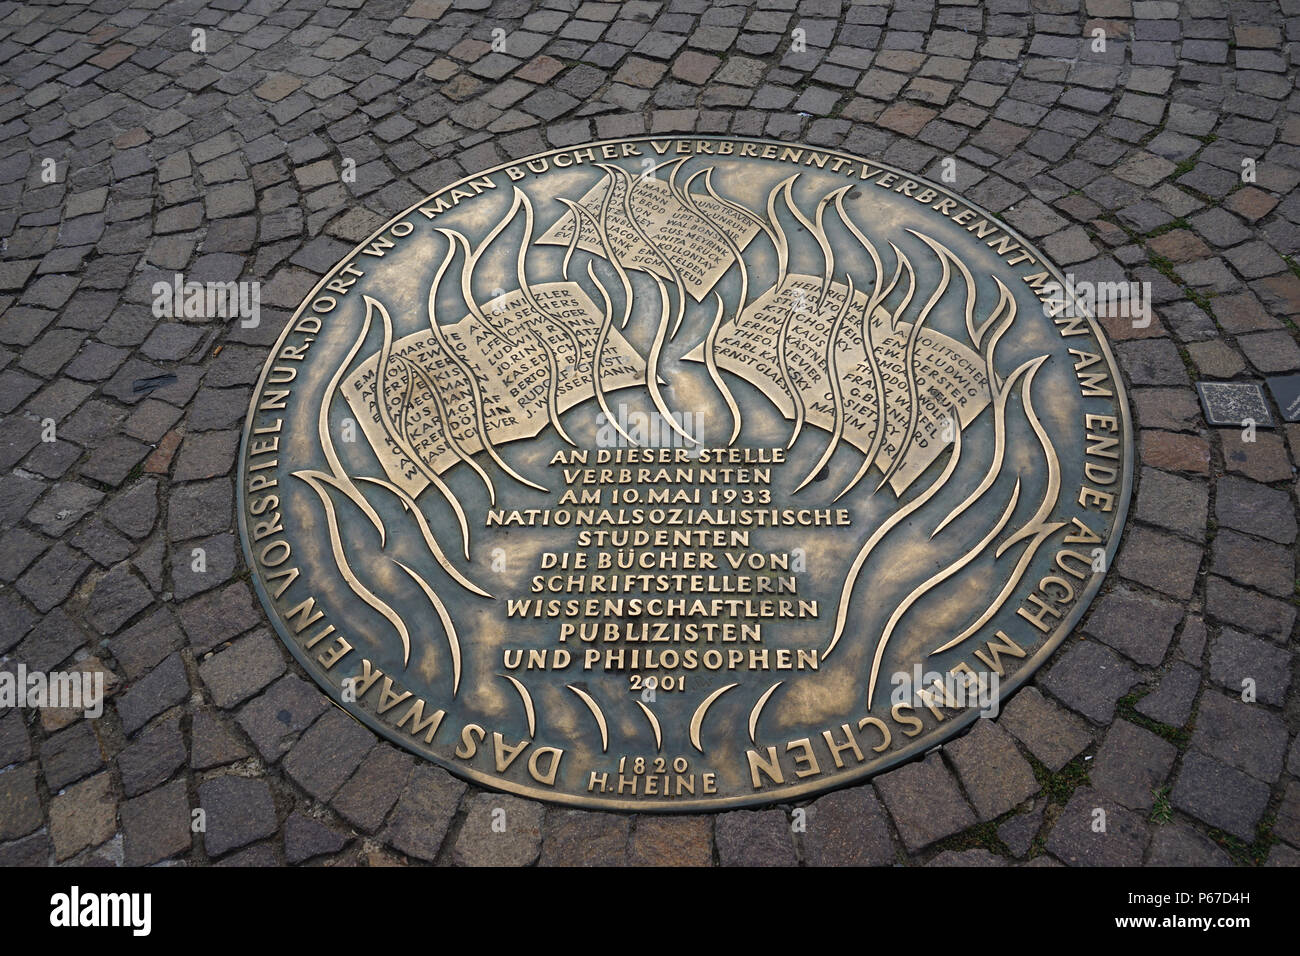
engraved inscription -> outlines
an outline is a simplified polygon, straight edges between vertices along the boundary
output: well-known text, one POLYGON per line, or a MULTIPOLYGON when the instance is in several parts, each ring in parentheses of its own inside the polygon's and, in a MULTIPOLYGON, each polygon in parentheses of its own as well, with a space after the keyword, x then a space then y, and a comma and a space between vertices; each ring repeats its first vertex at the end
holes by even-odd
POLYGON ((1126 516, 1133 465, 1128 403, 1099 324, 1061 296, 1063 279, 1026 240, 974 205, 907 172, 830 150, 740 139, 651 137, 564 148, 485 170, 425 198, 352 251, 305 298, 270 353, 250 406, 239 463, 239 526, 254 586, 271 621, 301 666, 338 703, 378 733, 480 785, 571 805, 639 811, 704 810, 800 799, 912 759, 996 709, 1066 638, 1100 587, 1126 516))

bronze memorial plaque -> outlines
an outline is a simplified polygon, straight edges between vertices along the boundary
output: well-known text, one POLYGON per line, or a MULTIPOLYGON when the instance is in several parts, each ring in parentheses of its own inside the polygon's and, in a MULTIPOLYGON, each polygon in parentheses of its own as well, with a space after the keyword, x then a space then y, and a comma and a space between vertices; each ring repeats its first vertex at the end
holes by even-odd
POLYGON ((571 805, 639 811, 703 810, 793 800, 866 777, 935 746, 997 707, 1067 636, 1102 583, 1127 511, 1133 464, 1128 406, 1108 342, 1072 284, 1018 233, 936 182, 834 150, 740 139, 693 137, 625 139, 556 150, 479 172, 416 204, 355 249, 308 294, 273 348, 253 397, 240 456, 240 526, 254 585, 282 640, 333 700, 378 733, 483 786, 571 805))

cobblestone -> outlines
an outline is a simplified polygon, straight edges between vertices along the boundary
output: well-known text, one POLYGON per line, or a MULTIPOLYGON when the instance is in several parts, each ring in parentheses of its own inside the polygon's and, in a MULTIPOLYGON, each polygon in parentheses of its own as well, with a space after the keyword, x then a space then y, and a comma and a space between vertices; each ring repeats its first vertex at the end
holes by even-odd
POLYGON ((238 723, 264 758, 273 763, 289 750, 297 736, 310 725, 328 705, 305 681, 293 675, 286 675, 270 687, 264 694, 242 707, 237 715, 238 723))
POLYGON ((260 630, 239 640, 226 649, 199 664, 199 676, 210 692, 214 703, 220 708, 227 709, 237 705, 260 691, 285 672, 285 663, 274 638, 267 630, 260 630))
POLYGON ((318 821, 301 813, 293 813, 286 819, 284 829, 285 860, 291 864, 301 863, 319 856, 335 853, 347 843, 346 836, 318 821))
POLYGON ((1127 589, 1117 588, 1098 600, 1085 626, 1086 633, 1096 637, 1138 663, 1149 666, 1157 665, 1163 660, 1176 629, 1183 619, 1183 609, 1170 602, 1154 599, 1127 589), (1143 625, 1140 629, 1133 626, 1134 621, 1142 621, 1143 625))
POLYGON ((636 819, 629 849, 629 861, 632 865, 657 867, 666 866, 710 866, 713 862, 713 818, 705 816, 669 817, 641 816, 636 819))
POLYGON ((1270 783, 1276 781, 1281 773, 1287 742, 1287 729, 1281 718, 1259 705, 1229 698, 1212 691, 1204 694, 1199 704, 1196 730, 1192 737, 1191 745, 1229 765, 1270 783))
POLYGON ((923 762, 910 764, 877 778, 875 784, 908 850, 915 852, 976 822, 976 817, 958 789, 956 782, 936 753, 928 757, 923 762))
POLYGON ((560 809, 551 809, 546 812, 545 839, 538 864, 542 866, 626 866, 630 827, 630 818, 588 811, 560 809))
POLYGON ((1187 754, 1170 796, 1171 802, 1175 807, 1214 827, 1221 829, 1246 842, 1254 842, 1256 826, 1262 817, 1268 800, 1269 790, 1266 784, 1199 752, 1193 751, 1187 754))
POLYGON ((349 715, 337 708, 331 708, 305 732, 284 760, 283 765, 287 774, 306 791, 318 800, 327 800, 351 774, 375 743, 375 737, 370 731, 349 715))
POLYGON ((1271 643, 1228 628, 1223 628, 1219 637, 1212 642, 1210 654, 1210 678, 1212 682, 1239 694, 1250 688, 1263 703, 1280 706, 1284 703, 1290 683, 1289 665, 1291 656, 1283 649, 1271 643))
POLYGON ((804 859, 810 866, 885 866, 893 862, 895 854, 887 817, 880 802, 870 788, 859 787, 840 791, 821 797, 807 808, 806 831, 803 836, 804 859))
POLYGON ((538 857, 541 841, 542 806, 536 802, 498 794, 480 793, 469 801, 465 817, 453 851, 454 859, 458 864, 472 866, 523 866, 531 863, 538 857))
POLYGON ((790 821, 782 811, 773 809, 757 811, 735 811, 719 815, 715 825, 715 838, 720 864, 724 866, 793 866, 797 861, 790 821))
POLYGON ((43 819, 42 809, 37 789, 37 768, 33 763, 11 767, 0 772, 0 807, 4 812, 0 814, 0 840, 9 840, 26 835, 41 826, 43 819))
POLYGON ((112 781, 109 774, 102 773, 73 786, 52 797, 50 809, 50 833, 57 861, 66 860, 84 849, 100 845, 112 836, 116 829, 117 803, 112 793, 112 781))
POLYGON ((1296 535, 1296 522, 1294 510, 1286 493, 1267 487, 1256 482, 1234 477, 1225 477, 1219 482, 1215 513, 1221 526, 1250 534, 1283 544, 1295 543, 1296 535))
POLYGON ((1182 661, 1174 662, 1168 673, 1163 676, 1153 692, 1142 697, 1136 705, 1136 709, 1142 714, 1154 720, 1176 728, 1184 726, 1190 717, 1195 697, 1200 688, 1201 676, 1198 669, 1182 661))
POLYGON ((204 845, 208 854, 214 857, 272 835, 277 829, 276 811, 268 785, 263 780, 227 775, 212 778, 201 783, 198 788, 199 804, 205 815, 204 845))
POLYGON ((40 748, 41 765, 48 786, 54 791, 84 777, 103 766, 102 747, 90 721, 83 721, 48 737, 40 748))
POLYGON ((139 795, 167 781, 175 771, 186 763, 187 752, 178 714, 147 731, 119 754, 116 761, 124 793, 129 797, 139 795))
POLYGON ((172 653, 161 664, 124 692, 117 700, 115 705, 126 733, 132 734, 155 716, 168 708, 180 703, 189 694, 189 684, 184 665, 179 653, 172 653))
POLYGON ((225 727, 222 722, 210 709, 199 709, 193 715, 190 735, 191 743, 190 763, 195 770, 203 770, 231 763, 249 756, 250 752, 234 733, 225 727))
POLYGON ((1081 641, 1070 646, 1046 675, 1039 680, 1040 684, 1073 710, 1099 723, 1108 723, 1114 713, 1117 702, 1138 681, 1138 675, 1110 650, 1096 643, 1081 641))
POLYGON ((1058 771, 1092 743, 1092 737, 1083 720, 1047 700, 1036 688, 1028 687, 1019 692, 1005 706, 1000 720, 1001 726, 1022 742, 1036 758, 1051 771, 1058 771))
POLYGON ((1232 865, 1230 857, 1210 839, 1188 825, 1173 823, 1155 828, 1147 863, 1151 866, 1206 867, 1224 867, 1232 865))
POLYGON ((946 746, 959 778, 981 821, 991 820, 1009 811, 1037 791, 1038 785, 1029 764, 1018 752, 1012 739, 990 720, 977 720, 970 733, 946 746))
POLYGON ((1153 805, 1157 788, 1166 780, 1177 755, 1177 747, 1154 734, 1127 721, 1119 720, 1113 724, 1097 754, 1090 772, 1090 779, 1096 790, 1132 810, 1146 810, 1153 805))
POLYGON ((384 842, 401 852, 418 859, 431 862, 435 860, 462 797, 466 790, 466 785, 439 768, 428 764, 416 768, 411 774, 406 788, 393 811, 384 833, 384 842))

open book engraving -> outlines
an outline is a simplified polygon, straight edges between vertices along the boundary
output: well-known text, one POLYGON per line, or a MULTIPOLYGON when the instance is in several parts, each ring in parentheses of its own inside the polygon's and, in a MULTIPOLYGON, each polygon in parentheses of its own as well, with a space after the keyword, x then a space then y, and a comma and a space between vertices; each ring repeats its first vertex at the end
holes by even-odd
MULTIPOLYGON (((862 320, 869 296, 857 290, 845 310, 846 285, 832 282, 818 310, 815 305, 822 286, 822 278, 792 273, 780 289, 769 289, 746 308, 736 323, 725 326, 715 340, 716 365, 757 387, 789 420, 795 417, 795 404, 778 361, 778 345, 784 340, 791 382, 802 397, 807 421, 831 433, 839 415, 843 440, 869 454, 876 436, 878 399, 868 360, 862 320), (831 375, 838 375, 838 407, 832 389, 831 375), (833 330, 836 334, 833 353, 828 347, 833 330)), ((917 411, 911 440, 888 481, 895 494, 901 495, 951 441, 953 424, 947 424, 947 409, 954 408, 964 430, 991 401, 984 361, 976 352, 940 332, 923 328, 917 333, 911 365, 906 362, 906 344, 913 325, 900 321, 892 328, 890 313, 878 307, 871 318, 870 334, 885 392, 885 430, 874 462, 887 474, 898 457, 907 430, 912 399, 909 378, 914 379, 917 411)), ((690 361, 704 362, 703 344, 684 357, 690 361)))
MULTIPOLYGON (((429 483, 400 445, 407 443, 430 469, 440 474, 462 460, 453 444, 470 457, 483 450, 482 428, 493 445, 534 437, 552 422, 548 414, 549 362, 540 338, 551 345, 557 360, 556 407, 562 413, 594 396, 593 359, 604 314, 575 282, 540 283, 530 290, 543 311, 533 308, 519 289, 490 300, 480 306, 493 328, 471 315, 442 327, 441 343, 429 329, 402 337, 394 343, 383 388, 389 419, 400 434, 389 434, 375 397, 380 354, 371 355, 344 380, 340 390, 390 480, 415 498, 429 483), (472 372, 478 387, 478 402, 464 370, 472 372), (562 321, 573 335, 562 332, 562 321)), ((615 390, 645 383, 645 362, 617 330, 610 328, 601 355, 601 379, 604 390, 615 390)))
MULTIPOLYGON (((597 227, 602 207, 607 205, 607 215, 603 224, 618 260, 626 268, 633 268, 672 280, 675 267, 688 294, 698 303, 737 260, 730 247, 743 251, 759 230, 753 221, 730 207, 707 197, 689 197, 696 209, 688 208, 668 183, 648 176, 635 181, 631 193, 630 207, 632 216, 628 219, 628 178, 614 177, 600 181, 576 203, 592 214, 591 222, 583 218, 577 244, 581 250, 605 256, 597 227), (729 237, 730 244, 719 241, 718 229, 729 237)), ((573 239, 576 215, 569 211, 536 241, 543 244, 569 245, 573 239)))

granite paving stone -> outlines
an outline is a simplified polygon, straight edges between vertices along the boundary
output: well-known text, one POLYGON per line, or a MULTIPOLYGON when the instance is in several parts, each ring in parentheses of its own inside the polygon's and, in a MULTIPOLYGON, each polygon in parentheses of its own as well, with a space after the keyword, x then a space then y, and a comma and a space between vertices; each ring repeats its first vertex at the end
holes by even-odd
POLYGON ((626 866, 631 819, 625 816, 578 810, 551 808, 546 811, 544 830, 545 836, 537 865, 549 867, 602 866, 626 866))
POLYGON ((1111 727, 1095 757, 1089 772, 1089 779, 1096 790, 1132 810, 1146 810, 1153 805, 1157 789, 1165 782, 1177 756, 1177 749, 1172 743, 1126 720, 1117 720, 1111 727))
POLYGON ((1260 702, 1280 707, 1286 700, 1286 692, 1290 685, 1289 667, 1291 656, 1287 651, 1268 641, 1225 627, 1210 645, 1210 681, 1236 694, 1253 693, 1260 702))
POLYGON ((1142 817, 1095 789, 1085 786, 1075 790, 1047 840, 1047 850, 1060 861, 1073 866, 1140 866, 1150 836, 1149 827, 1142 817))
POLYGON ((1019 753, 1012 738, 991 720, 977 720, 969 733, 945 746, 964 789, 981 821, 992 820, 1008 811, 1039 790, 1031 766, 1019 753))
POLYGON ((181 703, 189 694, 190 689, 185 666, 178 651, 167 656, 156 668, 128 687, 116 698, 115 705, 125 732, 130 736, 154 717, 171 707, 181 703))
POLYGON ((213 701, 219 708, 228 709, 237 705, 260 691, 286 671, 280 643, 266 629, 260 629, 199 663, 199 676, 210 692, 213 701))
POLYGON ((975 824, 977 818, 957 787, 956 781, 937 754, 932 754, 922 762, 910 764, 876 778, 875 786, 891 816, 907 849, 915 852, 934 842, 975 824))
POLYGON ((806 828, 802 836, 804 861, 811 866, 883 866, 894 862, 895 850, 890 833, 888 819, 879 800, 870 787, 854 787, 822 796, 807 807, 806 828))
POLYGON ((431 862, 436 859, 453 817, 466 790, 466 785, 439 768, 425 763, 414 770, 381 835, 384 842, 400 852, 420 860, 431 862))
POLYGON ((1249 589, 1241 588, 1222 577, 1211 575, 1206 582, 1206 610, 1213 617, 1225 624, 1269 637, 1276 641, 1283 641, 1291 633, 1296 617, 1296 608, 1292 605, 1263 595, 1249 589))
POLYGON ((785 813, 778 809, 753 811, 741 810, 720 814, 715 825, 715 840, 721 866, 793 866, 797 861, 791 822, 785 813))
POLYGON ((1281 773, 1287 742, 1287 729, 1282 719, 1262 705, 1224 696, 1216 691, 1207 691, 1199 702, 1196 727, 1190 744, 1197 749, 1255 777, 1270 783, 1276 781, 1281 773))
POLYGON ((1172 602, 1152 598, 1128 589, 1118 587, 1097 600, 1085 626, 1085 631, 1124 654, 1135 662, 1149 666, 1157 665, 1163 660, 1177 627, 1182 622, 1184 610, 1172 602))
POLYGON ((1143 715, 1160 723, 1176 728, 1183 728, 1191 714, 1195 697, 1200 688, 1201 680, 1199 670, 1183 661, 1176 661, 1171 666, 1169 672, 1162 677, 1154 690, 1141 698, 1135 705, 1136 710, 1143 715))
POLYGON ((64 861, 87 848, 98 846, 110 838, 116 829, 117 813, 117 801, 113 793, 113 783, 110 773, 101 773, 72 786, 52 797, 50 807, 50 834, 54 847, 56 860, 64 861))
POLYGON ((468 801, 464 821, 452 852, 457 864, 469 866, 524 866, 536 860, 540 850, 543 809, 539 803, 501 794, 480 793, 468 801))
POLYGON ((347 837, 329 826, 302 813, 297 812, 292 814, 286 819, 284 827, 285 860, 292 865, 320 856, 335 853, 347 843, 347 837))
POLYGON ((245 705, 237 712, 236 719, 262 756, 269 761, 275 762, 288 751, 300 733, 312 723, 328 705, 308 683, 293 674, 286 674, 260 696, 245 705))
POLYGON ((284 771, 300 786, 318 800, 327 800, 350 775, 375 743, 374 734, 352 717, 339 709, 331 708, 302 735, 283 761, 284 771))
POLYGON ((1037 679, 1041 685, 1072 709, 1097 723, 1109 723, 1120 698, 1124 696, 1139 679, 1139 675, 1120 658, 1106 647, 1091 641, 1076 641, 1061 655, 1045 676, 1037 679))
POLYGON ((1171 823, 1155 828, 1147 861, 1148 866, 1209 867, 1229 867, 1232 862, 1227 853, 1210 839, 1192 827, 1181 823, 1171 823))
POLYGON ((129 745, 117 756, 116 762, 124 793, 129 797, 137 796, 167 781, 177 769, 185 764, 188 755, 180 725, 180 715, 159 722, 129 745))
POLYGON ((0 772, 0 807, 4 812, 0 814, 0 840, 9 840, 26 835, 41 826, 43 818, 41 803, 37 788, 38 767, 31 763, 13 766, 0 772))
POLYGON ((70 783, 79 780, 103 766, 104 762, 102 746, 95 732, 93 721, 85 720, 48 737, 40 746, 40 761, 47 785, 53 790, 58 790, 70 783))
POLYGON ((635 818, 629 851, 629 861, 632 865, 651 867, 684 866, 710 866, 713 862, 713 839, 714 821, 711 816, 664 816, 642 815, 635 818))
POLYGON ((1093 740, 1086 723, 1079 717, 1063 709, 1043 696, 1037 688, 1031 686, 1021 690, 1004 706, 1000 720, 1001 726, 1022 742, 1035 758, 1053 772, 1058 771, 1080 753, 1092 744, 1093 740))
POLYGON ((200 808, 205 812, 203 841, 208 854, 215 857, 273 834, 277 828, 276 810, 269 786, 264 780, 231 775, 223 775, 206 780, 197 787, 200 808))
POLYGON ((1263 815, 1269 796, 1267 784, 1194 749, 1186 755, 1170 796, 1172 805, 1214 828, 1220 829, 1248 843, 1254 841, 1256 827, 1263 815))

